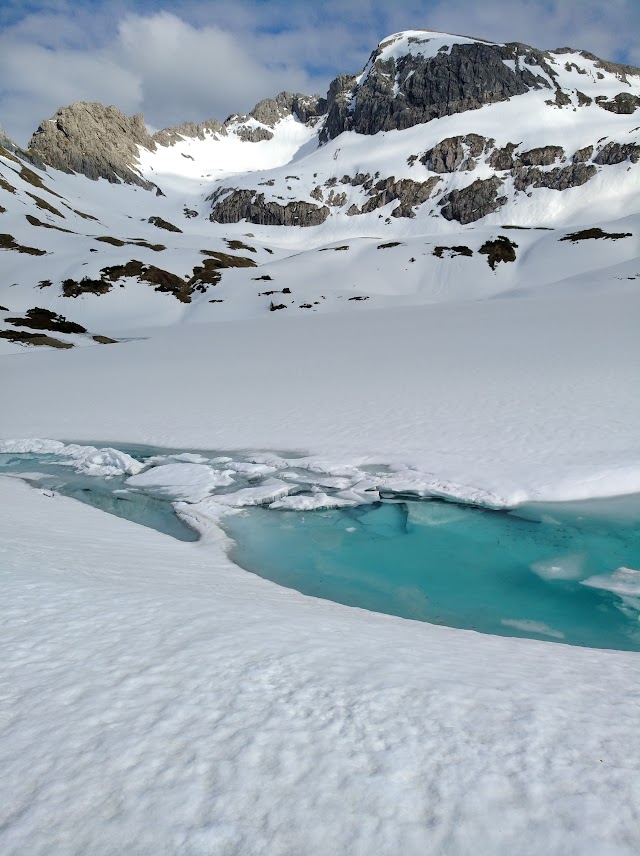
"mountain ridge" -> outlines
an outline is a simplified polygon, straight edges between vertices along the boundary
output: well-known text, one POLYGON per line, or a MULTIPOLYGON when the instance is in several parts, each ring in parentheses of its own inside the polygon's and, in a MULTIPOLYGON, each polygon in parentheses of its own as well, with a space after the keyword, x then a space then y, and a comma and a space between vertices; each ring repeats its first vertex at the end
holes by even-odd
POLYGON ((131 328, 181 323, 187 320, 227 320, 287 310, 291 313, 365 310, 409 302, 423 303, 487 297, 561 282, 564 289, 591 269, 602 272, 603 282, 635 281, 640 209, 640 72, 565 48, 555 52, 422 31, 407 31, 382 40, 360 74, 336 77, 326 98, 286 92, 258 103, 249 113, 150 132, 140 114, 129 118, 116 108, 84 102, 59 110, 24 151, 4 137, 0 141, 0 244, 6 275, 0 298, 9 318, 30 318, 29 310, 45 310, 79 323, 101 337, 117 337, 131 328), (327 129, 332 112, 351 127, 333 136, 327 129), (430 93, 442 90, 442 80, 449 80, 448 96, 435 107, 430 93), (442 115, 422 121, 436 107, 442 115))

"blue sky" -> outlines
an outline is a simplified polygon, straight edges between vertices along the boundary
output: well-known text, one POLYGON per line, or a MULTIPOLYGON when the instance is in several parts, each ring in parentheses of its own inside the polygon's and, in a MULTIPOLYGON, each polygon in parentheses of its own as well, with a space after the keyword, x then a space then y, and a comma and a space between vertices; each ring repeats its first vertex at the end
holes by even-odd
POLYGON ((75 100, 93 100, 116 105, 127 113, 142 112, 153 127, 247 111, 259 100, 284 90, 325 93, 329 82, 337 73, 360 71, 370 53, 384 36, 403 29, 430 28, 502 41, 522 41, 543 49, 568 45, 589 50, 602 57, 640 65, 640 0, 421 0, 186 0, 180 3, 151 0, 2 0, 0 7, 0 125, 22 145, 42 119, 75 100))

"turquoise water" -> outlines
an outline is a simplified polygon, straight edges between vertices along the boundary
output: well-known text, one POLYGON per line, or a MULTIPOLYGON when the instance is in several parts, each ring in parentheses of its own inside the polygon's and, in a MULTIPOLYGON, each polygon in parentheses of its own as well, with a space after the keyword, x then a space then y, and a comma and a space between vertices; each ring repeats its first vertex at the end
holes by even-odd
MULTIPOLYGON (((528 637, 591 647, 640 650, 640 589, 635 591, 640 574, 632 579, 632 591, 624 593, 581 584, 587 579, 612 573, 621 567, 640 569, 640 495, 605 500, 526 506, 513 511, 495 511, 436 500, 394 500, 328 511, 299 512, 253 508, 226 517, 222 524, 235 543, 230 556, 238 565, 267 579, 309 595, 388 614, 499 635, 528 637)), ((184 541, 196 541, 198 536, 176 516, 170 500, 151 489, 130 488, 126 476, 97 477, 80 473, 53 454, 0 454, 0 472, 18 474, 36 486, 57 492, 184 541)), ((123 450, 139 460, 180 451, 129 446, 123 450)), ((263 479, 235 474, 236 481, 222 493, 261 483, 263 479)), ((305 493, 308 484, 295 489, 305 493)))
POLYGON ((71 467, 62 465, 56 455, 0 454, 0 473, 21 474, 32 486, 52 491, 78 500, 106 512, 156 530, 182 541, 197 541, 199 536, 176 515, 170 502, 155 496, 132 491, 125 484, 127 476, 102 478, 76 473, 71 467))
POLYGON ((237 564, 275 582, 304 593, 350 605, 442 625, 501 635, 545 639, 574 645, 640 651, 639 611, 612 592, 582 585, 580 581, 595 575, 610 573, 621 566, 640 568, 640 541, 638 534, 640 503, 637 497, 623 500, 612 510, 606 502, 566 506, 529 506, 518 515, 435 501, 385 503, 343 510, 302 513, 251 509, 224 520, 224 527, 237 543, 230 556, 237 564))

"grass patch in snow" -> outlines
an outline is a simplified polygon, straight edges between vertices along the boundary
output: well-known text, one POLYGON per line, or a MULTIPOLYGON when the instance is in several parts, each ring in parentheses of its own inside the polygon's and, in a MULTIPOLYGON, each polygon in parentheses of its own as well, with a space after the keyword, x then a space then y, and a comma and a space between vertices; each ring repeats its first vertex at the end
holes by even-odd
POLYGON ((46 254, 47 251, 36 248, 24 246, 16 243, 15 239, 10 234, 0 234, 0 249, 11 250, 27 254, 40 256, 46 254))
POLYGON ((152 216, 148 218, 148 222, 158 228, 171 232, 182 233, 182 230, 173 224, 169 222, 158 216, 152 216))
POLYGON ((255 253, 257 252, 256 248, 250 246, 237 239, 225 239, 225 242, 230 250, 244 250, 249 251, 255 253))
POLYGON ((499 236, 494 240, 486 241, 478 251, 481 254, 487 255, 487 260, 492 270, 495 270, 496 263, 503 262, 516 262, 516 254, 515 249, 519 246, 504 236, 499 236))
POLYGON ((464 245, 458 245, 456 246, 439 246, 435 247, 432 254, 438 258, 442 258, 445 252, 449 253, 449 257, 453 258, 457 256, 464 256, 469 257, 473 255, 473 251, 468 247, 464 245))
POLYGON ((101 295, 109 292, 112 288, 111 284, 102 280, 96 280, 89 277, 84 277, 81 281, 76 281, 70 278, 63 281, 62 286, 62 293, 64 297, 71 297, 75 298, 84 294, 90 294, 101 295))
POLYGON ((558 240, 563 241, 569 241, 576 242, 591 239, 605 239, 616 240, 628 237, 632 237, 632 233, 608 233, 597 227, 595 227, 568 234, 558 240))
POLYGON ((393 241, 395 242, 391 242, 383 243, 377 246, 377 249, 383 249, 396 247, 402 245, 402 242, 401 242, 393 241))
POLYGON ((25 215, 27 220, 31 225, 44 228, 56 230, 64 233, 73 234, 78 234, 70 230, 43 222, 31 214, 25 215))
POLYGON ((64 215, 60 211, 37 195, 26 191, 27 195, 34 200, 38 208, 45 210, 55 215, 64 219, 64 215))
POLYGON ((0 175, 0 187, 10 193, 14 194, 16 193, 16 189, 0 175))
POLYGON ((15 326, 22 326, 37 330, 44 330, 65 333, 87 333, 86 328, 79 324, 69 321, 63 316, 46 309, 39 307, 35 307, 26 311, 26 317, 7 317, 5 321, 15 326))
POLYGON ((117 247, 122 247, 127 245, 134 246, 140 246, 158 252, 165 250, 167 246, 159 244, 152 244, 142 239, 137 239, 129 241, 115 238, 111 236, 100 236, 93 239, 117 247))
POLYGON ((68 349, 74 347, 72 343, 62 341, 47 335, 15 330, 17 331, 0 331, 0 337, 16 343, 38 346, 47 346, 59 349, 68 349))

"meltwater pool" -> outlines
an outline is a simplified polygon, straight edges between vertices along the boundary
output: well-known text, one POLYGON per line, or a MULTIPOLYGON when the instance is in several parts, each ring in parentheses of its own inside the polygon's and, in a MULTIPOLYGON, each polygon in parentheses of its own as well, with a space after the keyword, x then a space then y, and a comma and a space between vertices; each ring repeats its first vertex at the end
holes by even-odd
MULTIPOLYGON (((347 605, 452 627, 505 636, 519 636, 590 647, 640 651, 640 495, 568 503, 536 504, 499 511, 427 497, 420 499, 395 496, 387 490, 384 499, 327 510, 305 511, 263 507, 235 508, 220 523, 234 542, 230 555, 235 564, 287 588, 347 605)), ((317 496, 320 488, 334 495, 349 479, 315 475, 276 454, 259 456, 132 447, 83 453, 85 447, 69 446, 57 454, 42 452, 0 454, 0 473, 20 476, 41 489, 61 493, 187 542, 199 538, 175 513, 173 502, 195 486, 215 502, 227 500, 238 490, 249 494, 258 486, 266 496, 274 485, 284 484, 289 496, 317 496), (155 474, 172 473, 170 486, 146 475, 155 470, 155 474), (129 460, 129 471, 119 471, 118 454, 129 460), (206 488, 208 480, 221 486, 206 488)))

